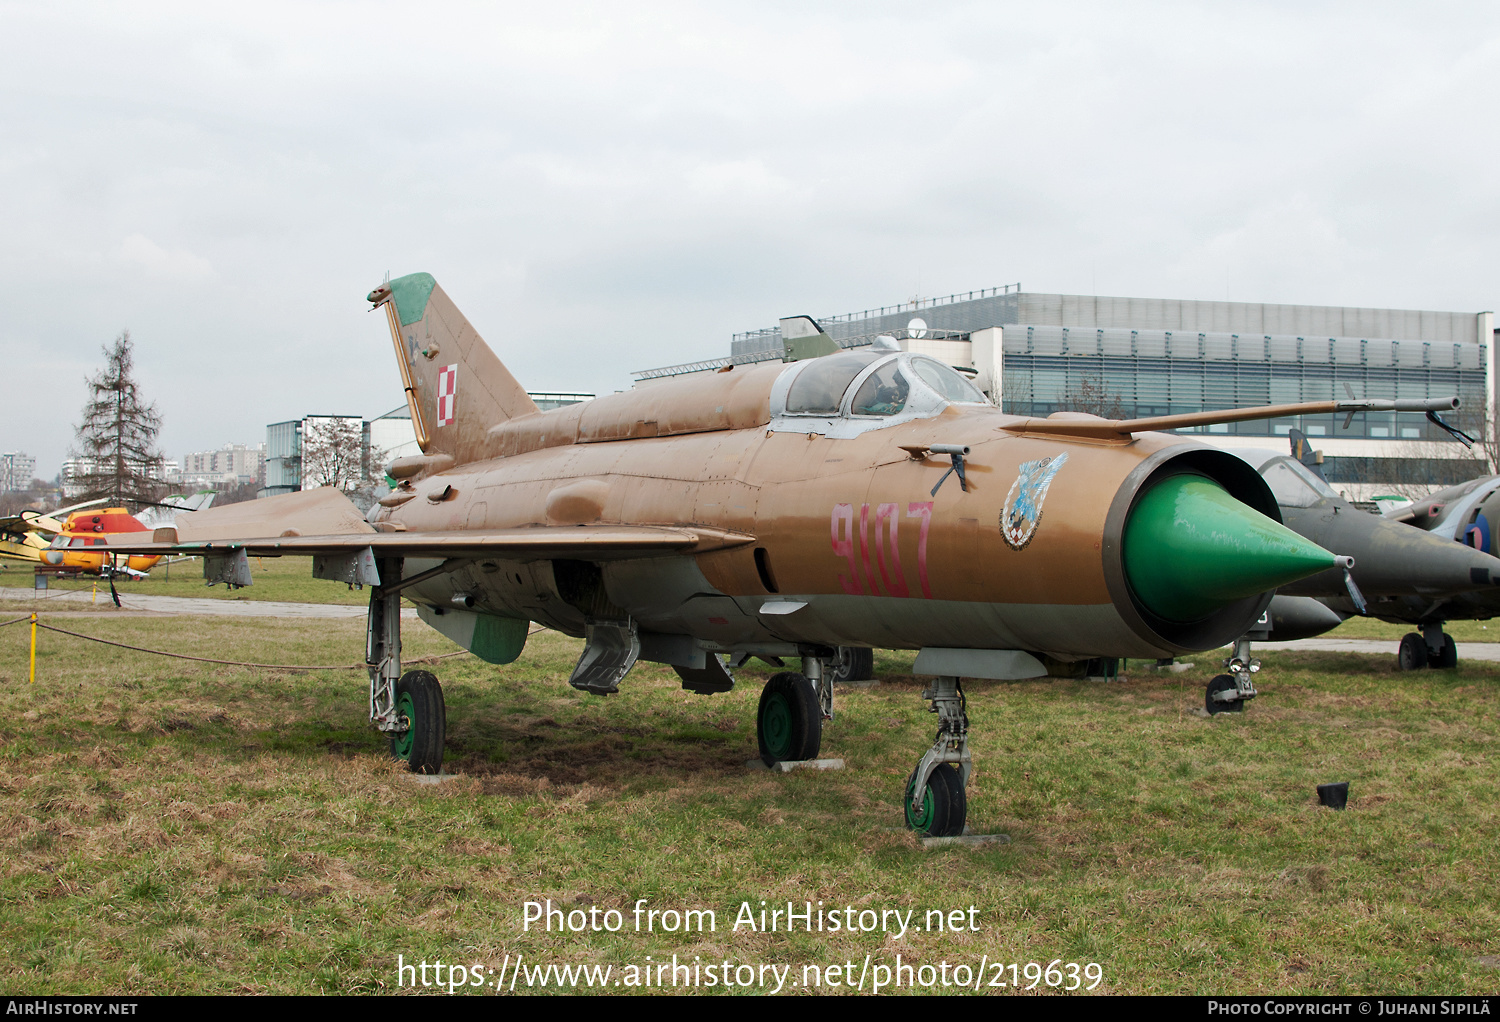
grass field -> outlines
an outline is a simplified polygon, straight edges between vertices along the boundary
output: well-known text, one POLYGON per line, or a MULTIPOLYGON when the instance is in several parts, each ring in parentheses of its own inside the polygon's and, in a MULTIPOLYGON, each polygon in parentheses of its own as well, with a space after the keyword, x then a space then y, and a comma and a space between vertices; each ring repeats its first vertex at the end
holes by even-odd
MULTIPOLYGON (((1405 634, 1418 630, 1415 625, 1389 623, 1370 618, 1350 618, 1324 636, 1331 638, 1357 638, 1390 640, 1393 655, 1400 638, 1405 634)), ((1452 621, 1445 624, 1444 629, 1459 642, 1500 642, 1500 620, 1492 621, 1452 621)))
MULTIPOLYGON (((498 669, 465 656, 438 663, 449 712, 449 782, 424 786, 394 767, 368 723, 360 673, 264 671, 171 661, 42 633, 37 685, 27 686, 25 625, 0 630, 0 681, 12 710, 0 727, 0 933, 5 993, 393 992, 398 963, 480 964, 499 973, 506 963, 608 966, 629 984, 629 968, 669 961, 790 966, 783 990, 804 991, 816 965, 829 993, 829 965, 892 965, 989 964, 980 989, 995 994, 993 963, 1053 963, 1098 963, 1103 993, 1493 992, 1500 983, 1495 753, 1500 724, 1500 671, 1482 664, 1397 677, 1391 656, 1269 653, 1258 681, 1264 693, 1243 716, 1199 717, 1208 670, 1117 683, 969 683, 976 775, 970 789, 970 827, 1012 836, 1010 845, 925 850, 899 825, 899 792, 932 731, 907 655, 878 655, 879 687, 839 689, 838 717, 825 734, 823 754, 847 759, 844 772, 776 774, 753 771, 755 702, 766 671, 744 670, 735 693, 707 698, 683 693, 668 669, 640 664, 616 698, 585 697, 565 685, 579 642, 541 632, 518 663, 498 669), (957 910, 978 932, 766 933, 731 929, 741 902, 863 910, 957 910), (565 910, 620 911, 619 933, 523 930, 524 902, 551 899, 565 910), (715 932, 635 932, 631 908, 641 899, 651 908, 715 910, 715 932), (1350 810, 1341 814, 1316 805, 1315 783, 1350 781, 1350 810)), ((360 622, 99 618, 70 626, 106 637, 227 659, 322 665, 359 659, 360 622)), ((421 625, 407 628, 409 658, 453 649, 421 625)))

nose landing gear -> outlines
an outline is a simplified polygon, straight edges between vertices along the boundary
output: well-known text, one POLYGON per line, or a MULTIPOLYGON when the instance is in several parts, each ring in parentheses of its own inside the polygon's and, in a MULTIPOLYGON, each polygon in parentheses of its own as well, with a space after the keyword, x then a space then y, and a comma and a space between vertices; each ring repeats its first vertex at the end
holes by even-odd
POLYGON ((1236 642, 1232 655, 1225 663, 1227 673, 1216 676, 1209 683, 1205 697, 1205 709, 1210 716, 1226 712, 1243 712, 1245 702, 1257 696, 1252 676, 1260 670, 1260 661, 1250 656, 1250 641, 1247 635, 1236 642))
POLYGON ((931 702, 930 711, 938 715, 938 731, 933 745, 922 757, 908 781, 904 798, 904 814, 908 827, 926 836, 939 837, 963 835, 967 812, 966 789, 972 766, 967 740, 968 722, 965 699, 958 677, 944 676, 934 678, 932 686, 922 692, 922 698, 931 702))

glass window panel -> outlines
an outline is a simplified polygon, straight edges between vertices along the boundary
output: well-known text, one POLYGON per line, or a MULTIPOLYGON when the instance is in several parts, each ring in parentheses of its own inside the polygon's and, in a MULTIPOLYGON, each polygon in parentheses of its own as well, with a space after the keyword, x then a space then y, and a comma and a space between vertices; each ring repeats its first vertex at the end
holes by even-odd
POLYGON ((875 370, 860 387, 852 403, 851 413, 855 415, 876 415, 881 416, 894 415, 903 409, 909 394, 909 383, 899 370, 896 361, 875 370))
POLYGON ((791 385, 787 400, 787 411, 794 413, 821 414, 837 414, 843 394, 855 377, 868 365, 888 355, 878 352, 846 352, 814 359, 798 376, 791 385))
POLYGON ((1336 396, 1343 397, 1342 393, 1335 394, 1334 380, 1325 376, 1305 376, 1301 381, 1301 401, 1322 401, 1333 400, 1336 396))
POLYGON ((1274 494, 1279 505, 1291 507, 1311 507, 1319 501, 1320 495, 1312 485, 1294 470, 1294 464, 1288 460, 1278 459, 1267 466, 1261 473, 1274 494))
POLYGON ((911 365, 919 377, 941 395, 945 400, 964 403, 984 403, 984 397, 976 388, 961 377, 955 370, 930 358, 921 357, 912 359, 911 365))
POLYGON ((1168 376, 1165 372, 1143 371, 1136 376, 1136 402, 1141 403, 1164 404, 1168 400, 1169 390, 1169 383, 1168 376))
POLYGON ((1237 381, 1237 396, 1236 405, 1242 407, 1270 404, 1270 396, 1269 377, 1263 373, 1242 372, 1237 381))
POLYGON ((1169 379, 1170 397, 1173 404, 1191 408, 1201 407, 1204 396, 1204 383, 1202 374, 1178 371, 1171 374, 1169 379))
POLYGON ((1060 400, 1067 389, 1066 374, 1057 370, 1037 370, 1034 377, 1033 396, 1034 401, 1054 403, 1060 400))
POLYGON ((1270 380, 1269 403, 1274 404, 1290 404, 1297 403, 1302 400, 1301 383, 1300 379, 1277 375, 1270 380))

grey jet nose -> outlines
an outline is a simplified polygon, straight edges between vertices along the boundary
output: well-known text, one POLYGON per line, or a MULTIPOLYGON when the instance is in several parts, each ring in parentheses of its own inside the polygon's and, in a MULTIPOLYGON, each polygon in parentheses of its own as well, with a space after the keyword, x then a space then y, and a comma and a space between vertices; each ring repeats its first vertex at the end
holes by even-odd
MULTIPOLYGON (((1483 590, 1500 583, 1500 558, 1417 528, 1357 510, 1347 503, 1331 501, 1309 508, 1282 508, 1286 524, 1294 531, 1334 553, 1354 556, 1353 580, 1365 595, 1432 595, 1483 590)), ((1281 592, 1294 595, 1343 595, 1346 591, 1341 571, 1326 571, 1282 587, 1281 592)))

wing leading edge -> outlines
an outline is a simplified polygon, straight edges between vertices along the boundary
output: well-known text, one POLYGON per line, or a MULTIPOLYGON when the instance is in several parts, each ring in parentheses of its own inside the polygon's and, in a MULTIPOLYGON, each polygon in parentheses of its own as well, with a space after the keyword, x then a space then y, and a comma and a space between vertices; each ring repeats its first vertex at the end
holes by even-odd
POLYGON ((109 544, 111 552, 161 555, 174 553, 194 555, 219 554, 242 550, 250 556, 349 554, 369 549, 379 557, 496 557, 523 561, 559 558, 576 558, 592 560, 621 560, 718 550, 752 543, 753 536, 697 526, 669 527, 602 525, 596 526, 547 526, 456 532, 379 532, 309 536, 293 535, 176 541, 109 544))
POLYGON ((110 536, 109 550, 114 553, 216 555, 239 552, 252 556, 314 555, 349 555, 368 550, 381 557, 494 558, 521 560, 553 559, 622 560, 717 550, 754 542, 750 535, 697 526, 572 525, 433 532, 380 531, 366 522, 349 499, 336 489, 321 488, 178 515, 176 526, 156 529, 151 541, 121 542, 110 536))

